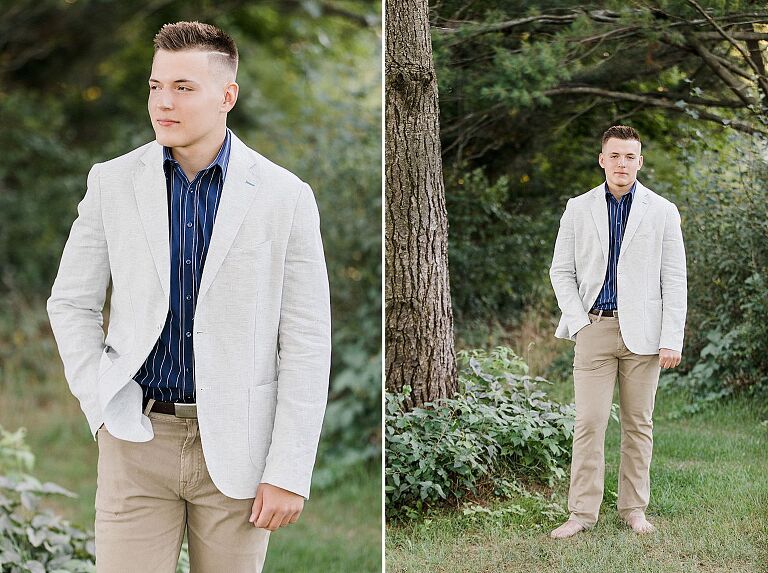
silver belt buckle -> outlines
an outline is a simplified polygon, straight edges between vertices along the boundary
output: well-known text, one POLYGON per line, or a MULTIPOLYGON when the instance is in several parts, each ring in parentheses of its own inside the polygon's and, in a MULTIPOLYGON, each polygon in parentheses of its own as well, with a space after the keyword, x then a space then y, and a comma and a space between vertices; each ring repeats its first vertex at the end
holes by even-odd
POLYGON ((196 408, 196 404, 178 403, 174 403, 175 416, 181 418, 197 418, 196 408))

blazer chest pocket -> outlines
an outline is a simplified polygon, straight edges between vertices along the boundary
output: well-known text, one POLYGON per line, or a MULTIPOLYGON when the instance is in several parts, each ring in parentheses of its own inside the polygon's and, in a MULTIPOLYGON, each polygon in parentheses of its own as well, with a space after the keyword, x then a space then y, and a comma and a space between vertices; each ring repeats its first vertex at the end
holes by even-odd
POLYGON ((238 246, 233 245, 227 254, 218 278, 224 286, 225 298, 230 299, 228 304, 237 306, 236 314, 249 315, 253 314, 259 293, 263 288, 263 282, 270 266, 273 241, 269 240, 253 246, 249 244, 238 246))
POLYGON ((263 471, 271 440, 275 417, 277 397, 277 380, 261 385, 249 389, 248 420, 248 426, 249 434, 248 439, 251 462, 259 471, 263 471))
POLYGON ((240 260, 257 260, 271 253, 272 240, 268 240, 253 246, 232 246, 226 258, 232 258, 240 260))

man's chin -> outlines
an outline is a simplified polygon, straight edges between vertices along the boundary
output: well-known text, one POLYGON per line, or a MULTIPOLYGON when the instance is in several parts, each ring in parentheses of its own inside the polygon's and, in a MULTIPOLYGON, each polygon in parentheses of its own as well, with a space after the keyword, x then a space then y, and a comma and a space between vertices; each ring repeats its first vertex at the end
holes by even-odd
POLYGON ((159 133, 155 132, 157 143, 163 146, 168 147, 178 147, 182 145, 182 143, 178 137, 173 137, 163 133, 159 133))
POLYGON ((624 178, 622 179, 618 179, 611 182, 615 187, 622 188, 627 188, 631 187, 635 180, 633 179, 628 178, 624 178))

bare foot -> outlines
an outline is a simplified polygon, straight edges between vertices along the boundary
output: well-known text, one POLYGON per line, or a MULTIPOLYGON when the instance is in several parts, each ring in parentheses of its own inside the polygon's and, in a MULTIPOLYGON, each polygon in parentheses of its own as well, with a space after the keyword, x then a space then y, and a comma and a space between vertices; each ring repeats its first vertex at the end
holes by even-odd
POLYGON ((573 520, 569 520, 550 533, 550 537, 554 539, 561 539, 571 537, 584 530, 585 528, 579 523, 573 520))
POLYGON ((642 534, 655 532, 656 528, 649 522, 647 520, 644 515, 633 515, 627 519, 627 524, 632 528, 635 533, 642 534))

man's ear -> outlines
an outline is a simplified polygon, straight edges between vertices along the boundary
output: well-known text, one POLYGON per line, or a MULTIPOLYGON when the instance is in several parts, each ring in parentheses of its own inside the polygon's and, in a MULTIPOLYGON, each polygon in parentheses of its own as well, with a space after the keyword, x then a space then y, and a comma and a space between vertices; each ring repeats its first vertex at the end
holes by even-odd
POLYGON ((598 162, 601 168, 605 168, 604 161, 604 157, 602 152, 601 152, 598 157, 598 162))
POLYGON ((643 165, 644 159, 642 155, 640 155, 638 159, 638 170, 640 170, 641 169, 643 165))
POLYGON ((221 107, 221 111, 226 112, 230 111, 234 106, 237 100, 239 92, 239 85, 235 82, 231 82, 226 86, 222 103, 221 107))

